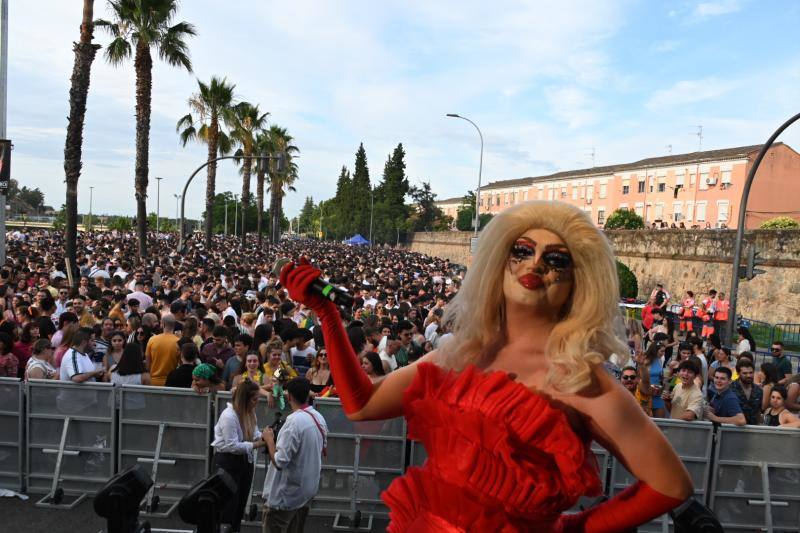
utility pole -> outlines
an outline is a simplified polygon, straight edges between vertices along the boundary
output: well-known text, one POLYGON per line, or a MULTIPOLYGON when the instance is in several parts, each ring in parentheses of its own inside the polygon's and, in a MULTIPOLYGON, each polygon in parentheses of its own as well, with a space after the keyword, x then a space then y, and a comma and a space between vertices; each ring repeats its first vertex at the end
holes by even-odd
POLYGON ((225 218, 224 227, 225 227, 224 231, 224 235, 227 236, 228 232, 228 200, 226 197, 225 202, 225 218))
POLYGON ((234 228, 234 234, 235 238, 238 234, 237 232, 238 226, 238 195, 234 193, 234 211, 235 215, 234 228))
POLYGON ((157 209, 156 232, 159 233, 160 231, 160 183, 163 178, 161 177, 156 177, 157 183, 157 209))
MULTIPOLYGON (((0 139, 6 139, 7 133, 7 77, 8 55, 8 0, 0 0, 0 139)), ((6 189, 0 189, 0 265, 4 265, 6 260, 6 189)), ((10 162, 10 154, 9 152, 4 159, 10 162)), ((6 149, 10 152, 11 146, 10 141, 6 149)), ((10 179, 10 168, 2 170, 8 170, 10 179)))

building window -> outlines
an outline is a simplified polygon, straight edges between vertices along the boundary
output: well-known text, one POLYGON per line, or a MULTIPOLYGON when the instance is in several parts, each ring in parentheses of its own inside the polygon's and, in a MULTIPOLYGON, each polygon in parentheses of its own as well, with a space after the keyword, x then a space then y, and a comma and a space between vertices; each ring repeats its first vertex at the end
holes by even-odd
POLYGON ((630 188, 630 186, 628 185, 623 185, 622 190, 622 194, 625 195, 629 194, 630 188))
POLYGON ((578 198, 578 186, 574 185, 572 185, 572 198, 573 200, 577 200, 578 198))
POLYGON ((605 221, 605 209, 603 209, 599 208, 597 214, 597 222, 599 225, 603 225, 605 221))
POLYGON ((683 217, 682 212, 682 203, 680 202, 676 202, 674 203, 673 204, 673 221, 677 222, 681 221, 683 217))
POLYGON ((690 186, 695 186, 696 182, 696 174, 694 173, 690 173, 690 186))
POLYGON ((496 198, 496 205, 499 206, 500 204, 500 195, 497 195, 496 198))
POLYGON ((562 198, 566 198, 567 196, 567 191, 566 187, 562 187, 561 190, 560 194, 562 198))
POLYGON ((685 219, 688 223, 693 221, 694 207, 694 203, 690 201, 686 202, 686 208, 685 219))
POLYGON ((666 188, 666 184, 664 183, 659 183, 658 186, 658 192, 665 192, 666 188))
POLYGON ((644 193, 645 191, 645 186, 646 182, 644 181, 639 181, 638 184, 638 193, 644 193))
POLYGON ((607 194, 607 184, 603 183, 601 183, 599 189, 599 198, 606 198, 607 194))
POLYGON ((696 205, 696 222, 706 222, 706 208, 707 202, 698 202, 696 205))
POLYGON ((721 223, 727 223, 729 219, 729 201, 718 201, 717 204, 718 214, 717 221, 721 223))
POLYGON ((662 203, 656 203, 655 208, 655 220, 663 220, 664 216, 664 204, 662 203))
POLYGON ((644 209, 644 204, 642 203, 636 203, 634 208, 634 212, 641 217, 643 217, 644 209))

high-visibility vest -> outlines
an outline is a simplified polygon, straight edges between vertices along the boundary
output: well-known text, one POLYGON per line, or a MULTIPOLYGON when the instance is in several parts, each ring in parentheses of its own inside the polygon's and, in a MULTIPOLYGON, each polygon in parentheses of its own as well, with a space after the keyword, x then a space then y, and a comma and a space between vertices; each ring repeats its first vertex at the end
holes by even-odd
POLYGON ((717 302, 717 310, 715 315, 715 319, 718 320, 723 321, 728 319, 728 315, 730 302, 727 300, 721 300, 717 302))
POLYGON ((684 311, 683 312, 683 318, 691 318, 694 314, 693 308, 695 304, 694 299, 686 298, 683 302, 684 311))

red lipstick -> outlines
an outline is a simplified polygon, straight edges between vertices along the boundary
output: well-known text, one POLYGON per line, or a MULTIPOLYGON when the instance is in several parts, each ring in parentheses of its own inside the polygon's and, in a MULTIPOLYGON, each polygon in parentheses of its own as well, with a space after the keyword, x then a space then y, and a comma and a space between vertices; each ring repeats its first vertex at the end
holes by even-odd
POLYGON ((543 286, 543 281, 541 277, 536 274, 530 273, 522 276, 518 278, 519 283, 527 289, 532 290, 537 290, 543 286))

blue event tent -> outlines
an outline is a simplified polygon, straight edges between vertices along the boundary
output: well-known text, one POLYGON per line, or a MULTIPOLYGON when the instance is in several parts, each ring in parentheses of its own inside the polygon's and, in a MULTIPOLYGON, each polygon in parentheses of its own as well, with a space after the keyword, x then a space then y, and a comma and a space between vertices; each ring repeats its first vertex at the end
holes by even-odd
POLYGON ((345 240, 345 244, 356 245, 365 245, 369 244, 369 241, 359 234, 355 235, 349 239, 345 240))

